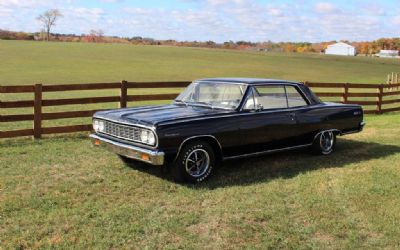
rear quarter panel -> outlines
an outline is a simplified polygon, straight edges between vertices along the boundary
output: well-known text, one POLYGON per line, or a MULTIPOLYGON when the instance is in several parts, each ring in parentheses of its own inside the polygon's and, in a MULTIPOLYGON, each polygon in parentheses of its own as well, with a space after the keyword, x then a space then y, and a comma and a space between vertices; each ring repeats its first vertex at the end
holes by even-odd
POLYGON ((339 130, 341 134, 347 133, 361 130, 360 125, 363 120, 363 112, 361 106, 357 105, 349 105, 337 103, 321 103, 316 105, 312 105, 306 108, 299 109, 297 113, 297 117, 299 126, 303 128, 305 133, 305 140, 308 140, 308 143, 311 143, 314 138, 320 131, 333 129, 335 130, 339 130))

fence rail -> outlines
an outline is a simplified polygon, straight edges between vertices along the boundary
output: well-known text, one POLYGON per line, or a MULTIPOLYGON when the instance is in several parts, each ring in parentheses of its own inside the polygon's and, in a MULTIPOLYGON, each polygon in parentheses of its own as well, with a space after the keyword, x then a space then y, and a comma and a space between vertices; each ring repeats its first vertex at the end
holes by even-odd
POLYGON ((377 108, 374 110, 365 110, 364 113, 369 114, 382 114, 387 112, 400 111, 400 107, 383 108, 383 105, 388 104, 393 104, 400 103, 400 99, 383 100, 383 98, 387 96, 391 96, 400 95, 400 91, 392 91, 395 89, 399 88, 400 84, 393 84, 389 85, 385 84, 372 84, 350 83, 327 83, 309 82, 305 81, 304 84, 312 88, 319 88, 317 89, 330 88, 339 89, 341 92, 324 92, 314 91, 314 93, 320 97, 341 97, 341 102, 348 104, 357 104, 365 106, 374 106, 377 108), (376 93, 370 92, 355 92, 351 93, 350 89, 362 89, 363 91, 372 90, 376 90, 376 93), (369 100, 349 100, 349 98, 355 98, 353 97, 368 98, 375 98, 375 101, 369 100))
MULTIPOLYGON (((8 131, 0 131, 0 138, 6 138, 22 136, 31 136, 38 138, 45 134, 52 134, 88 131, 92 130, 92 125, 88 124, 50 127, 42 127, 43 120, 54 120, 61 119, 90 117, 96 112, 102 109, 75 111, 68 111, 44 113, 42 107, 69 105, 107 103, 117 102, 121 108, 127 107, 127 102, 140 101, 167 100, 174 99, 179 93, 167 94, 133 95, 128 95, 128 89, 169 88, 180 88, 185 87, 191 82, 187 81, 167 82, 136 82, 120 81, 122 82, 49 85, 36 84, 32 85, 8 86, 0 86, 0 93, 8 94, 11 93, 32 93, 34 97, 33 100, 0 101, 0 109, 26 108, 33 107, 33 114, 24 114, 0 115, 0 122, 8 122, 33 121, 33 128, 8 131), (94 90, 104 90, 106 89, 115 89, 120 91, 120 95, 112 96, 90 97, 55 99, 43 99, 43 93, 50 92, 94 90)), ((385 85, 381 84, 339 83, 330 83, 304 82, 304 84, 312 88, 316 88, 314 92, 320 97, 341 97, 340 102, 350 104, 359 104, 365 106, 375 106, 375 110, 366 110, 365 113, 381 114, 387 112, 400 111, 400 107, 383 108, 384 105, 400 103, 400 99, 383 100, 384 97, 400 95, 400 91, 392 91, 396 88, 400 87, 400 84, 385 85), (351 92, 350 89, 361 89, 365 91, 376 89, 376 93, 370 92, 351 92), (319 90, 327 88, 341 90, 338 92, 322 92, 319 90), (355 97, 368 98, 375 98, 375 100, 348 100, 355 97)))
POLYGON ((0 115, 0 122, 33 121, 33 128, 9 131, 0 131, 0 138, 6 138, 22 136, 31 136, 38 138, 45 134, 68 133, 72 132, 89 131, 93 128, 91 124, 74 125, 51 127, 42 127, 42 121, 47 120, 53 120, 71 118, 77 118, 90 117, 96 112, 103 109, 76 111, 69 111, 45 113, 42 112, 43 107, 69 105, 107 103, 118 102, 121 108, 127 107, 127 102, 138 101, 167 100, 173 99, 180 93, 168 94, 134 95, 128 95, 128 89, 165 88, 175 88, 186 87, 190 82, 186 81, 174 82, 134 82, 120 81, 122 82, 104 83, 67 84, 59 85, 44 85, 40 84, 15 86, 0 86, 0 93, 8 94, 11 93, 33 93, 34 99, 30 100, 0 101, 0 109, 26 108, 33 107, 34 111, 32 114, 0 115), (104 90, 106 89, 113 89, 120 90, 120 95, 116 96, 89 97, 54 99, 42 99, 43 93, 48 92, 95 90, 104 90))

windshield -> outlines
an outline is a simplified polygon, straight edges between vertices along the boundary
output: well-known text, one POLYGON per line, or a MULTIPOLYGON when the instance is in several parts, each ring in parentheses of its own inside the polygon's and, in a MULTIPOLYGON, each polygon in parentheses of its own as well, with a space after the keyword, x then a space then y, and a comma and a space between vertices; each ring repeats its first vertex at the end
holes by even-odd
POLYGON ((178 104, 179 102, 183 103, 187 105, 206 106, 213 108, 232 109, 236 109, 239 105, 242 99, 246 89, 246 85, 242 84, 232 83, 210 82, 192 82, 175 100, 178 104))

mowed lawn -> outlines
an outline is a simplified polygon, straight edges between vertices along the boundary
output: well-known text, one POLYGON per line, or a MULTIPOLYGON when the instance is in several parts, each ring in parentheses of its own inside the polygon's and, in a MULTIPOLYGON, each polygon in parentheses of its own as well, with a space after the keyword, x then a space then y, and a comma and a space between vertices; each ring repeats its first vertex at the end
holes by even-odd
POLYGON ((337 151, 331 156, 314 156, 302 150, 224 163, 217 174, 206 183, 195 186, 175 184, 157 167, 126 166, 113 154, 91 146, 86 134, 63 136, 34 141, 26 139, 0 141, 0 245, 4 248, 28 248, 133 249, 200 249, 254 249, 279 248, 306 249, 310 248, 333 249, 375 248, 398 249, 400 245, 400 139, 400 119, 398 113, 379 116, 366 116, 367 126, 362 133, 341 137, 337 143, 337 151))

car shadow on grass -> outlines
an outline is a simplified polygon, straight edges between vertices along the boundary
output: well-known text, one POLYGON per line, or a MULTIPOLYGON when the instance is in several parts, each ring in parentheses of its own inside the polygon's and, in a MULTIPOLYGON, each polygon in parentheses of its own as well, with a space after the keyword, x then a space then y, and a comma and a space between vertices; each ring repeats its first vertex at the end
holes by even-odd
MULTIPOLYGON (((356 164, 375 159, 383 158, 400 152, 400 146, 388 145, 372 142, 366 142, 344 139, 338 139, 335 152, 328 156, 313 155, 308 148, 300 150, 295 150, 265 155, 256 157, 246 158, 224 161, 211 178, 204 182, 196 185, 190 184, 182 184, 189 187, 196 188, 205 188, 212 189, 230 186, 250 185, 256 183, 267 182, 276 178, 291 178, 303 173, 315 170, 329 168, 340 168, 352 164, 356 164)), ((137 165, 131 167, 137 170, 143 171, 149 174, 154 175, 172 182, 171 177, 164 171, 158 167, 137 165)))

